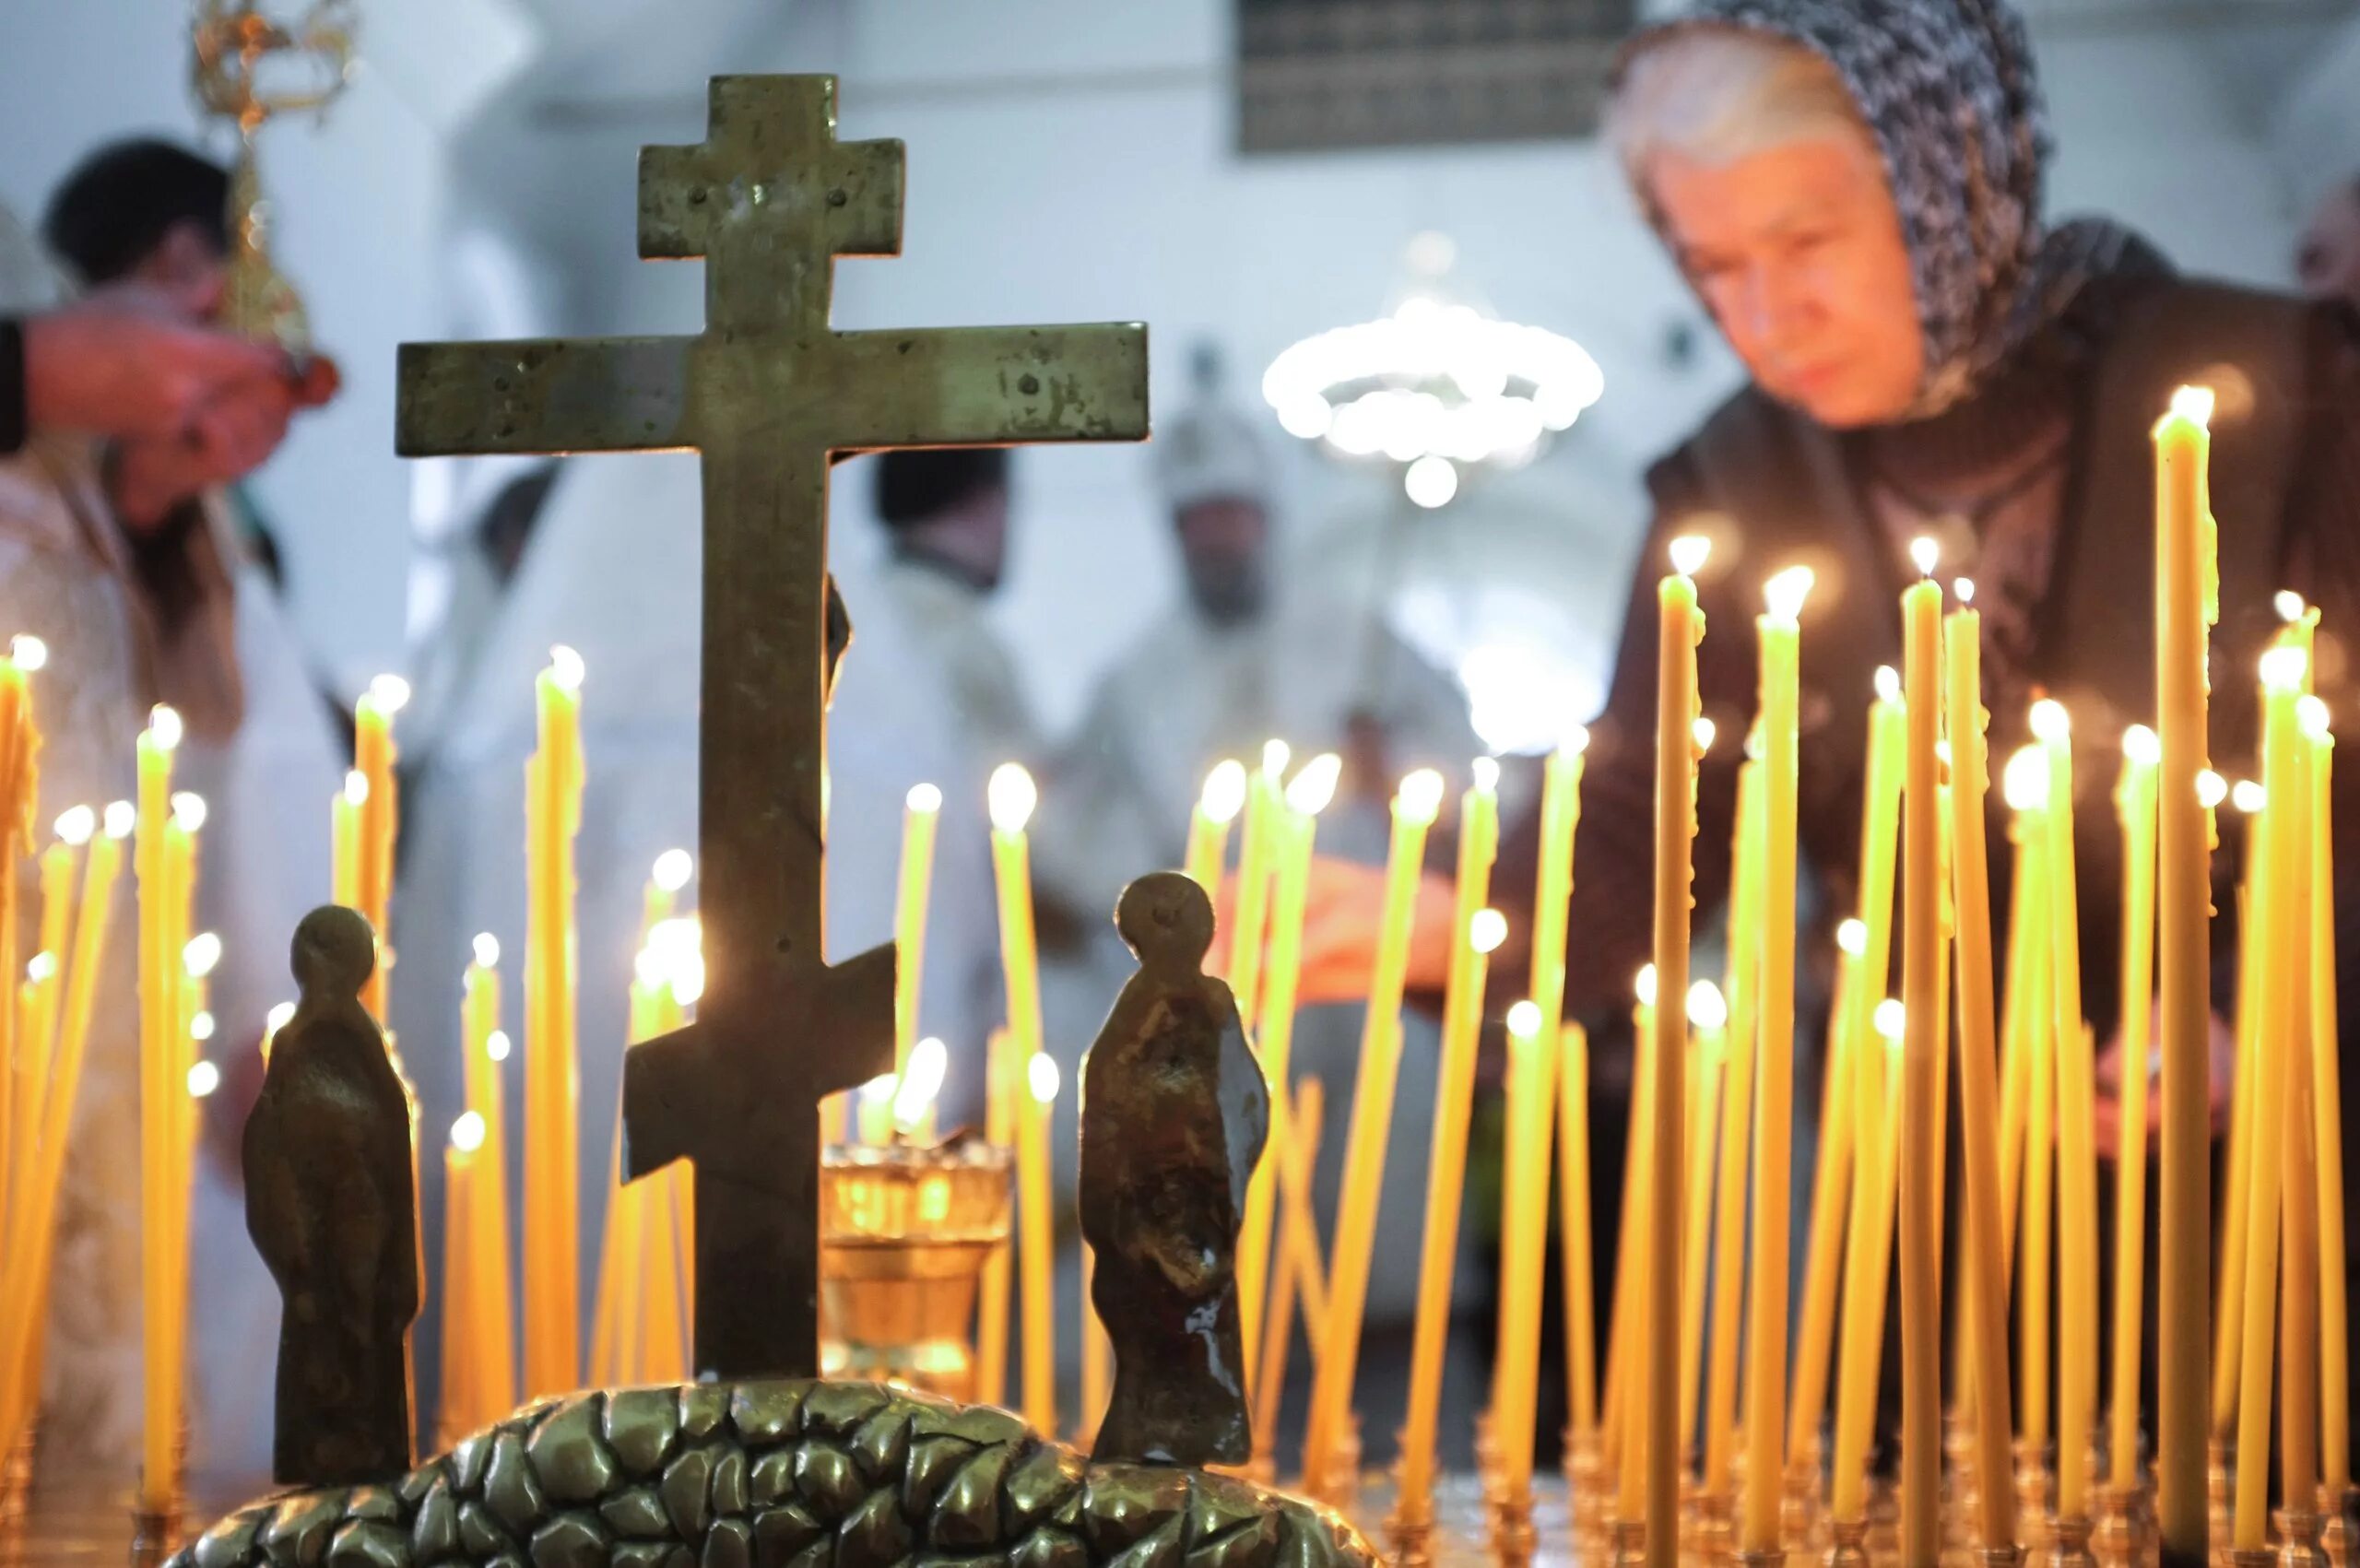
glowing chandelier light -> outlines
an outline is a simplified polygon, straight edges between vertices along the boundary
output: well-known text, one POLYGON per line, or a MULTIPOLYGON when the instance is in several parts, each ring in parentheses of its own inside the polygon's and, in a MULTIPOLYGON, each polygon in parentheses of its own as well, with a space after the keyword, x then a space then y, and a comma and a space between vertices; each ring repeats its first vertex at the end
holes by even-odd
POLYGON ((1447 255, 1448 241, 1428 234, 1412 245, 1412 265, 1426 275, 1386 317, 1326 331, 1294 343, 1277 357, 1263 376, 1262 392, 1285 430, 1351 460, 1382 459, 1404 466, 1403 483, 1410 501, 1422 507, 1437 508, 1454 498, 1466 467, 1518 467, 1537 455, 1551 434, 1567 430, 1603 393, 1603 377, 1594 359, 1574 340, 1543 328, 1500 320, 1473 305, 1444 298, 1434 286, 1435 253, 1447 255))

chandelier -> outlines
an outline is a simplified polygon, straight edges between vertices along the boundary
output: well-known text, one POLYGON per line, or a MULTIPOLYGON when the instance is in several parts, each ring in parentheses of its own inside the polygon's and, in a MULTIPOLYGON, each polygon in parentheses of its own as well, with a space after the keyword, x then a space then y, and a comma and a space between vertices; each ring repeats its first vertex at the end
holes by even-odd
POLYGON ((1464 469, 1513 468, 1532 461, 1552 434, 1564 430, 1602 394, 1603 377, 1594 359, 1574 340, 1545 328, 1505 321, 1442 287, 1456 249, 1442 234, 1425 234, 1411 242, 1409 261, 1417 279, 1386 317, 1320 332, 1289 346, 1263 375, 1262 393, 1286 430, 1345 459, 1400 464, 1405 492, 1416 505, 1436 509, 1457 495, 1464 469))

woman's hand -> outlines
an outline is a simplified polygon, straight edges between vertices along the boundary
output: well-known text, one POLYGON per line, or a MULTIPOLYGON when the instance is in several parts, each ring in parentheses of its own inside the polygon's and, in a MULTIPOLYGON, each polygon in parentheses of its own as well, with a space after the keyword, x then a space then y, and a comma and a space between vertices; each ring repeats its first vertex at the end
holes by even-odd
MULTIPOLYGON (((2125 1054, 2123 1039, 2118 1034, 2103 1048, 2095 1065, 2097 1094, 2094 1105, 2095 1140, 2098 1152, 2105 1159, 2118 1158, 2121 1130, 2120 1084, 2125 1054)), ((2234 1028, 2217 1014, 2210 1016, 2208 1105, 2211 1134, 2217 1138, 2226 1131, 2236 1054, 2234 1028)), ((2151 1037, 2142 1056, 2149 1077, 2146 1111, 2148 1146, 2151 1158, 2161 1124, 2162 1103, 2160 1075, 2160 1009, 2154 1009, 2151 1037)))
MULTIPOLYGON (((1371 987, 1383 921, 1386 874, 1383 868, 1320 856, 1312 862, 1302 937, 1299 999, 1306 1004, 1366 999, 1371 987)), ((1449 880, 1426 873, 1420 878, 1412 913, 1406 982, 1409 990, 1439 990, 1446 982, 1455 898, 1449 880)))

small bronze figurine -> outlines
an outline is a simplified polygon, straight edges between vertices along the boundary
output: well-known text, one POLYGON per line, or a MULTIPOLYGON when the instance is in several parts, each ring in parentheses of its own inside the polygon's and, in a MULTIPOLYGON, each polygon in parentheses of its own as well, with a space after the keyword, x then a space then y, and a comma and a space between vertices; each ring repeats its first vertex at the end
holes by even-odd
POLYGON ((1116 910, 1117 929, 1142 962, 1140 972, 1127 983, 1082 1067, 1080 1222, 1098 1258, 1092 1297, 1116 1354, 1116 1378, 1092 1455, 1097 1459, 1192 1466, 1242 1462, 1250 1456, 1250 1415, 1244 1388, 1234 1249, 1246 1187, 1268 1135, 1268 1091, 1227 985, 1200 969, 1213 936, 1213 912, 1205 891, 1185 875, 1157 872, 1129 884, 1116 910))
POLYGON ((277 1381, 275 1479, 289 1485, 330 1486, 388 1480, 408 1469, 412 1462, 407 1334, 420 1305, 419 1247, 408 1096, 358 994, 374 968, 374 939, 366 919, 351 910, 329 905, 307 914, 295 934, 291 962, 301 998, 293 1020, 277 1033, 261 1093, 245 1126, 242 1155, 249 1232, 279 1287, 283 1305, 277 1381))

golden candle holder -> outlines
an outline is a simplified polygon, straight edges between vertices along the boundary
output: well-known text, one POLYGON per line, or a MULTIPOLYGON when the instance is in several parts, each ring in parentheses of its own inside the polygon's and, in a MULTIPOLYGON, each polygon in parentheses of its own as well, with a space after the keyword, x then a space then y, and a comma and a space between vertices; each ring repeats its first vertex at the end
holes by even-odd
MULTIPOLYGON (((1646 1527, 1644 1520, 1616 1518, 1609 1522, 1610 1568, 1644 1568, 1646 1561, 1646 1527)), ((1864 1562, 1856 1568, 1866 1568, 1864 1562)))
POLYGON ((1868 1520, 1864 1517, 1846 1519, 1832 1519, 1830 1526, 1830 1542, 1824 1557, 1824 1568, 1870 1568, 1870 1558, 1868 1547, 1868 1520))
POLYGON ((2093 1544, 2098 1561, 2111 1568, 2141 1562, 2142 1536, 2142 1489, 2105 1486, 2094 1489, 2095 1507, 2093 1544))
POLYGON ((1821 1477, 1818 1441, 1813 1436, 1790 1456, 1783 1479, 1780 1527, 1781 1540, 1789 1552, 1805 1553, 1824 1544, 1819 1539, 1822 1521, 1818 1505, 1821 1477))
POLYGON ((1871 1477, 1868 1493, 1866 1546, 1872 1559, 1879 1563, 1897 1562, 1900 1552, 1900 1515, 1898 1477, 1871 1477))
POLYGON ((1966 1556, 1976 1568, 2019 1568, 2024 1558, 2019 1548, 2012 1546, 1979 1547, 1970 1549, 1966 1556))
POLYGON ((34 1444, 34 1429, 30 1421, 0 1460, 0 1568, 11 1568, 27 1562, 26 1546, 30 1515, 34 1444))
MULTIPOLYGON (((1391 1551, 1390 1561, 1399 1568, 1432 1568, 1432 1539, 1434 1527, 1434 1499, 1431 1488, 1414 1489, 1403 1483, 1407 1466, 1398 1459, 1393 1473, 1394 1501, 1383 1526, 1391 1551)), ((1406 1452, 1407 1431, 1397 1434, 1397 1444, 1406 1452)))
POLYGON ((2233 1438, 2216 1434, 2209 1438, 2207 1445, 2207 1493, 2209 1539, 2215 1550, 2227 1550, 2231 1536, 2231 1506, 2233 1492, 2232 1456, 2234 1452, 2233 1438))
POLYGON ((1762 1550, 1740 1550, 1733 1556, 1737 1568, 1785 1568, 1788 1553, 1783 1547, 1762 1550))
POLYGON ((2309 1510, 2281 1510, 2272 1515, 2280 1541, 2277 1555, 2278 1568, 2328 1568, 2328 1561, 2321 1540, 2323 1520, 2319 1513, 2309 1510))
POLYGON ((1975 1544, 1981 1480, 1975 1465, 1976 1435, 1974 1421, 1954 1409, 1945 1414, 1943 1436, 1944 1463, 1940 1535, 1945 1550, 1963 1550, 1975 1544))
POLYGON ((1729 1562, 1735 1544, 1731 1513, 1732 1500, 1729 1493, 1703 1490, 1695 1499, 1694 1553, 1705 1562, 1717 1566, 1729 1562))
POLYGON ((981 1270, 993 1249, 1007 1240, 1009 1229, 1011 1150, 977 1140, 928 1148, 907 1145, 839 1146, 826 1149, 821 1165, 821 1367, 825 1376, 890 1382, 965 1402, 974 1397, 974 1325, 981 1270))
POLYGON ((1539 1542, 1533 1517, 1533 1500, 1529 1488, 1516 1489, 1503 1486, 1500 1497, 1491 1504, 1490 1548, 1493 1561, 1505 1568, 1529 1568, 1539 1542))
POLYGON ((2055 1515, 2049 1520, 2047 1543, 2037 1556, 2038 1568, 2096 1568, 2096 1561, 2091 1550, 2093 1524, 2086 1515, 2055 1515))
POLYGON ((1350 1412, 1335 1440, 1327 1473, 1319 1478, 1304 1477, 1306 1492, 1349 1516, 1358 1513, 1363 1491, 1363 1443, 1358 1411, 1350 1412))
POLYGON ((1597 1432, 1576 1432, 1568 1427, 1564 1439, 1564 1468, 1567 1488, 1567 1509, 1575 1539, 1582 1556, 1604 1555, 1606 1503, 1601 1445, 1597 1432))
POLYGON ((132 1535, 129 1550, 130 1568, 159 1568, 179 1546, 183 1533, 183 1506, 177 1497, 161 1506, 151 1506, 143 1500, 131 1509, 132 1535))
POLYGON ((2322 1548, 2333 1568, 2348 1568, 2353 1560, 2354 1539, 2354 1511, 2356 1501, 2360 1501, 2360 1492, 2345 1487, 2333 1496, 2323 1494, 2324 1518, 2321 1539, 2322 1548))
POLYGON ((2018 1543, 2029 1558, 2046 1549, 2052 1521, 2049 1512, 2051 1485, 2048 1445, 2043 1442, 2019 1439, 2013 1445, 2015 1470, 2013 1481, 2016 1490, 2018 1543))

